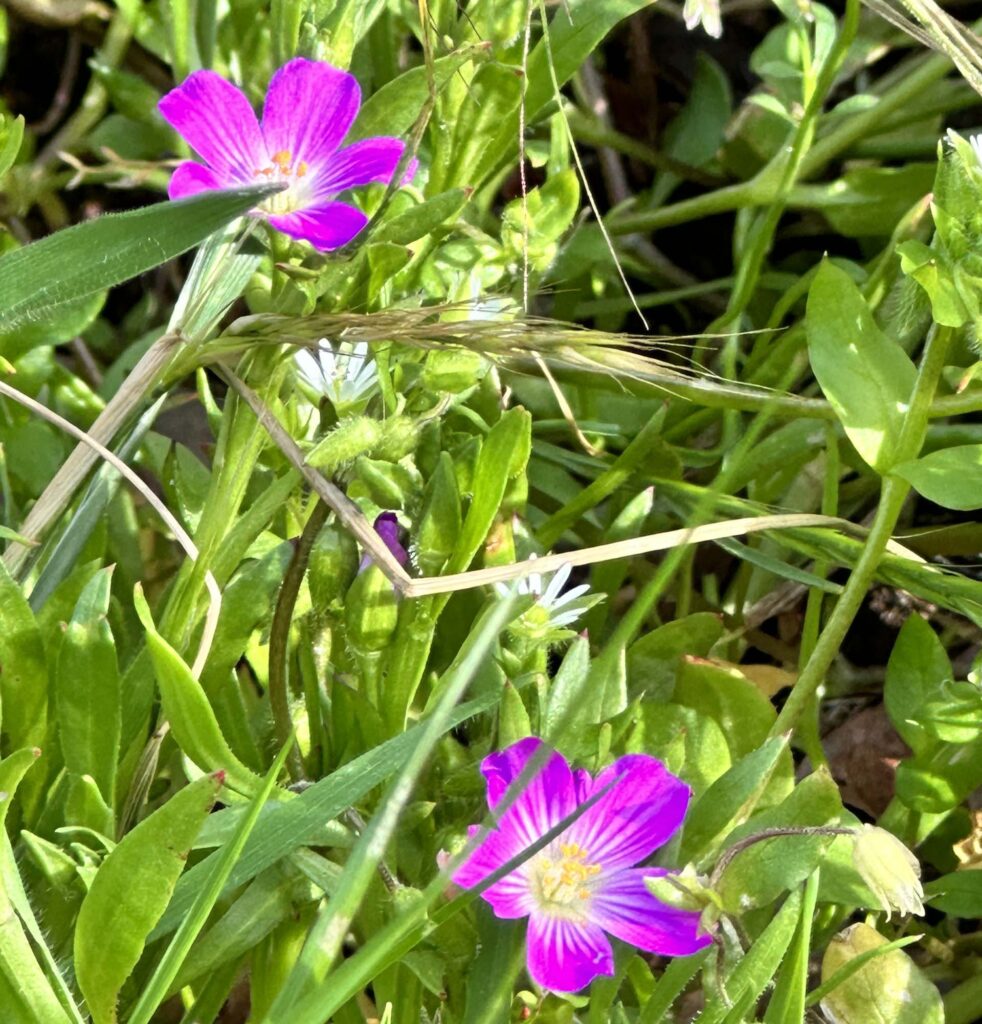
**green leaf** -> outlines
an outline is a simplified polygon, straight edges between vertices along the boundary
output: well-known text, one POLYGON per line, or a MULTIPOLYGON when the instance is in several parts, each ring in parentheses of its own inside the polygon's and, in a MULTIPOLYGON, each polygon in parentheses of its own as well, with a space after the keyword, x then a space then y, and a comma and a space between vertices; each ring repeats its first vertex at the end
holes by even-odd
POLYGON ((424 493, 422 510, 416 535, 416 559, 425 576, 438 575, 454 550, 459 536, 462 521, 459 492, 451 456, 446 452, 442 452, 424 493))
POLYGON ((282 748, 267 773, 262 785, 241 820, 234 836, 212 860, 210 876, 207 885, 200 890, 194 905, 171 940, 148 982, 143 986, 139 1000, 129 1016, 127 1024, 148 1024, 155 1011, 164 1000, 195 939, 205 924, 267 801, 275 788, 277 778, 286 761, 293 739, 291 738, 282 748))
MULTIPOLYGON (((788 835, 762 840, 751 845, 736 855, 724 872, 716 889, 726 911, 737 914, 754 907, 767 905, 808 878, 821 864, 824 853, 833 841, 833 836, 811 835, 788 835)), ((755 815, 744 825, 732 832, 727 840, 727 848, 754 834, 769 828, 819 826, 837 823, 842 809, 838 788, 826 769, 822 768, 803 780, 780 805, 755 815)))
POLYGON ((918 240, 910 239, 897 246, 903 272, 920 286, 929 299, 934 320, 941 325, 960 327, 972 321, 978 313, 978 304, 969 290, 966 294, 959 286, 957 270, 942 253, 937 252, 918 240))
POLYGON ((466 993, 463 1024, 496 1024, 509 1018, 508 1010, 512 1002, 515 983, 519 973, 525 965, 524 928, 514 922, 497 920, 488 910, 478 914, 479 951, 472 963, 466 993))
POLYGON ((79 912, 74 941, 74 960, 77 980, 95 1024, 115 1024, 117 1017, 116 1005, 120 990, 138 962, 149 934, 165 910, 194 840, 214 804, 224 780, 220 773, 197 780, 178 792, 122 839, 97 870, 79 912))
POLYGON ((933 502, 946 508, 961 510, 970 510, 982 508, 982 445, 970 444, 951 447, 932 452, 920 458, 894 466, 893 472, 909 482, 917 492, 933 502))
MULTIPOLYGON (((423 724, 417 724, 398 736, 379 745, 344 765, 329 776, 319 781, 289 802, 270 806, 258 824, 231 876, 229 885, 238 886, 319 835, 324 825, 361 800, 373 789, 400 771, 415 748, 423 724)), ((180 881, 173 901, 153 936, 158 937, 174 927, 182 920, 211 869, 208 860, 194 866, 180 881)), ((473 700, 457 709, 446 724, 446 732, 497 704, 500 694, 496 691, 473 700)))
POLYGON ((731 830, 745 821, 754 811, 781 762, 788 759, 787 738, 773 737, 737 763, 711 786, 693 805, 686 819, 678 859, 683 863, 704 861, 715 853, 731 830))
POLYGON ((695 709, 716 721, 727 738, 734 761, 755 750, 764 742, 775 719, 774 707, 761 691, 737 671, 696 657, 686 656, 682 660, 671 702, 695 709))
POLYGON ((800 186, 793 194, 790 205, 812 207, 819 210, 835 231, 848 237, 888 236, 916 202, 930 192, 935 172, 935 163, 914 163, 901 167, 862 167, 851 169, 828 185, 800 186))
POLYGON ((66 769, 76 776, 89 775, 95 780, 104 802, 110 808, 114 806, 115 776, 119 750, 121 722, 121 692, 114 640, 106 617, 109 606, 112 568, 97 573, 84 588, 65 632, 59 653, 54 687, 60 746, 66 769))
POLYGON ((711 996, 699 1018, 699 1024, 741 1024, 751 1012, 753 1006, 778 969, 798 928, 802 899, 801 890, 796 890, 790 896, 725 979, 725 1000, 721 995, 711 996))
POLYGON ((691 708, 645 701, 641 706, 625 742, 625 752, 645 753, 659 757, 672 771, 682 774, 697 798, 732 766, 731 751, 724 731, 714 719, 691 708))
POLYGON ((810 877, 806 886, 797 929, 790 953, 782 962, 764 1018, 764 1024, 783 1024, 805 1020, 806 998, 810 964, 811 935, 818 888, 819 875, 816 870, 810 877))
POLYGON ((159 265, 197 245, 219 228, 259 203, 276 189, 266 185, 203 194, 175 202, 162 203, 125 213, 105 215, 61 231, 0 257, 0 295, 4 296, 3 317, 0 326, 6 333, 20 324, 51 316, 57 307, 111 287, 159 265))
POLYGON ((861 293, 846 272, 826 260, 816 274, 809 292, 806 313, 806 333, 813 372, 858 453, 874 469, 884 472, 890 468, 916 375, 914 364, 901 348, 885 336, 877 325, 861 293))
POLYGON ((531 447, 531 417, 525 409, 515 408, 504 413, 483 442, 474 475, 471 504, 463 523, 455 550, 446 569, 447 574, 465 571, 486 537, 497 514, 509 481, 523 471, 528 459, 531 447))
POLYGON ((23 138, 25 125, 25 120, 23 116, 12 117, 0 114, 0 178, 13 166, 19 152, 23 138))
POLYGON ((141 589, 137 587, 133 597, 136 610, 146 631, 147 646, 155 671, 165 715, 171 724, 173 734, 184 753, 203 771, 224 771, 230 788, 246 795, 253 795, 261 786, 261 779, 236 757, 222 733, 212 708, 203 689, 181 657, 157 632, 141 589))
POLYGON ((982 918, 982 870, 964 870, 943 875, 924 884, 925 902, 941 912, 956 918, 982 918))
POLYGON ((33 613, 17 585, 0 562, 0 641, 0 706, 2 710, 3 732, 11 748, 43 745, 46 733, 48 674, 43 645, 33 613))
POLYGON ((468 188, 454 188, 416 205, 382 222, 372 235, 372 242, 386 242, 407 245, 425 237, 445 223, 456 217, 472 194, 468 188))
MULTIPOLYGON (((381 135, 396 136, 403 135, 413 126, 429 96, 428 72, 426 66, 418 66, 393 79, 371 96, 362 106, 355 124, 348 138, 349 142, 381 135)), ((490 56, 490 48, 484 44, 463 48, 433 62, 434 85, 438 93, 465 63, 486 59, 490 56)))
POLYGON ((68 1024, 69 1019, 37 960, 22 926, 5 893, 0 892, 0 1006, 2 1006, 5 1024, 68 1024))
POLYGON ((922 709, 927 703, 944 696, 945 686, 953 680, 951 665, 943 645, 931 625, 918 615, 912 615, 906 619, 897 637, 887 665, 884 687, 884 703, 892 725, 915 754, 923 753, 936 745, 922 723, 922 709))
POLYGON ((721 617, 710 612, 697 612, 665 624, 645 634, 627 649, 627 674, 632 693, 642 693, 653 700, 670 700, 674 691, 676 678, 684 654, 705 657, 725 632, 721 617))
MULTIPOLYGON (((944 1015, 940 993, 904 951, 895 949, 866 964, 827 994, 822 1001, 822 1007, 828 1017, 840 1024, 943 1024, 944 1015)), ((834 938, 827 947, 822 965, 822 981, 831 977, 857 957, 888 944, 888 940, 867 924, 860 923, 851 926, 834 938)))

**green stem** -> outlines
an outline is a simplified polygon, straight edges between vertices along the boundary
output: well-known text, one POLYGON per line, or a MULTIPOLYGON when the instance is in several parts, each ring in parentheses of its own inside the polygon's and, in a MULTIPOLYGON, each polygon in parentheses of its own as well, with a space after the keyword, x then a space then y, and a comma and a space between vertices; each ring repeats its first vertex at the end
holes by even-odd
MULTIPOLYGON (((853 145, 876 134, 881 122, 907 105, 925 90, 948 74, 953 66, 947 57, 939 55, 929 57, 885 93, 873 108, 852 116, 816 142, 802 158, 798 167, 797 179, 804 180, 815 177, 826 165, 853 145)), ((753 178, 661 208, 633 213, 613 214, 607 224, 609 232, 614 235, 649 232, 753 205, 769 204, 781 191, 780 181, 775 180, 773 161, 753 178)))
MULTIPOLYGON (((910 486, 898 477, 887 475, 883 481, 879 505, 862 553, 831 615, 772 730, 772 736, 793 730, 825 677, 854 618, 861 606, 898 520, 910 486)), ((928 337, 911 400, 909 412, 896 447, 896 464, 915 458, 923 444, 932 400, 944 365, 944 360, 953 332, 948 327, 936 327, 928 337)))
MULTIPOLYGON (((290 710, 288 670, 289 636, 297 598, 313 546, 328 516, 329 506, 318 499, 303 529, 284 577, 277 600, 270 629, 268 691, 277 745, 279 749, 291 741, 294 731, 290 710)), ((291 750, 287 761, 288 769, 292 782, 301 781, 304 776, 302 760, 296 744, 291 744, 291 750)))

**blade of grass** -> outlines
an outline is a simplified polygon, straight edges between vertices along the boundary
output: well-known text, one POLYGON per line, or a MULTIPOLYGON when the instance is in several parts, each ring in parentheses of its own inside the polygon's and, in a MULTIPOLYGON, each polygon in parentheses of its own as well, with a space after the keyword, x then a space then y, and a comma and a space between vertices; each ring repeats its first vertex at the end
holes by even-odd
MULTIPOLYGON (((353 918, 366 894, 385 851, 398 825, 400 816, 434 748, 446 729, 451 713, 512 615, 514 600, 499 601, 477 624, 439 686, 442 696, 433 713, 425 722, 401 772, 392 782, 376 813, 353 849, 338 885, 337 893, 322 911, 312 927, 298 961, 270 1009, 267 1024, 300 1024, 308 1018, 296 1015, 296 1003, 312 988, 320 985, 331 970, 353 918)), ((324 1019, 318 1010, 316 1020, 324 1019)))
POLYGON ((194 941, 204 926, 238 860, 266 802, 272 792, 294 741, 293 736, 282 747, 265 778, 263 785, 252 801, 233 838, 218 854, 211 859, 215 861, 209 879, 200 890, 188 913, 175 933, 135 1006, 128 1017, 128 1024, 148 1024, 156 1010, 164 1000, 194 941))

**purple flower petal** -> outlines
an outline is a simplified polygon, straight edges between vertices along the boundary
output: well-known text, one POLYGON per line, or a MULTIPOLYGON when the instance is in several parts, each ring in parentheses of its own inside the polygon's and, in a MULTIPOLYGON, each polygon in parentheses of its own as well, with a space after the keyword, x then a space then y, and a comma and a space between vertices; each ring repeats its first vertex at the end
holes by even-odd
POLYGON ((601 864, 606 872, 632 866, 645 859, 672 836, 682 823, 692 791, 659 761, 642 753, 625 756, 600 773, 587 792, 580 795, 581 801, 616 780, 608 793, 574 823, 564 837, 564 841, 577 843, 587 851, 589 862, 601 864))
POLYGON ((168 197, 173 200, 184 198, 209 190, 214 190, 222 188, 222 184, 211 169, 194 161, 186 161, 176 168, 170 180, 168 187, 168 197))
POLYGON ((336 249, 350 241, 369 222, 366 215, 349 204, 335 202, 287 214, 271 216, 267 219, 273 227, 294 238, 307 241, 321 251, 336 249))
POLYGON ((614 965, 611 947, 601 928, 592 923, 575 921, 541 914, 531 914, 527 939, 527 966, 532 979, 541 987, 559 992, 574 992, 583 988, 599 975, 614 975, 614 965))
POLYGON ((655 877, 666 873, 658 869, 643 868, 621 870, 603 878, 594 891, 590 904, 590 918, 598 926, 622 940, 643 950, 669 956, 689 955, 710 944, 711 936, 698 934, 700 913, 673 908, 657 900, 648 890, 644 882, 644 877, 655 877))
MULTIPOLYGON (((512 831, 504 833, 492 828, 480 843, 452 876, 454 883, 463 888, 470 888, 480 883, 491 874, 524 850, 524 845, 519 837, 512 831)), ((468 834, 471 839, 481 832, 480 825, 469 826, 468 834)), ((524 872, 520 869, 515 874, 521 872, 524 878, 524 872)))
POLYGON ((253 182, 257 172, 270 163, 256 116, 247 98, 240 90, 213 71, 202 70, 193 73, 178 87, 166 94, 159 102, 158 108, 165 119, 214 171, 223 186, 253 182))
POLYGON ((376 182, 389 183, 402 156, 405 146, 403 140, 387 137, 376 137, 357 142, 333 154, 312 185, 318 198, 332 196, 344 190, 376 182))
POLYGON ((513 831, 525 847, 535 842, 575 809, 576 803, 572 773, 566 760, 554 750, 543 757, 542 751, 545 746, 537 737, 529 737, 514 744, 504 751, 490 755, 483 760, 481 769, 488 782, 488 802, 491 809, 496 807, 513 781, 519 778, 533 757, 538 754, 543 763, 525 783, 519 795, 513 801, 497 826, 500 831, 513 831))
POLYGON ((312 175, 339 146, 357 115, 361 100, 360 88, 355 77, 326 63, 295 58, 279 69, 271 80, 263 108, 262 131, 270 154, 287 153, 295 166, 303 162, 308 164, 312 175))

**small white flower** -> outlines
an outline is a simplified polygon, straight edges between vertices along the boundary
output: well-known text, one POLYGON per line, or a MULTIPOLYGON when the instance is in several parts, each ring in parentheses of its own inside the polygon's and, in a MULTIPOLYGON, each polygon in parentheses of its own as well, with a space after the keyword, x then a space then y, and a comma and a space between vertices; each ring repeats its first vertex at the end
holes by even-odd
POLYGON ((326 339, 321 339, 316 350, 302 349, 295 354, 295 363, 300 377, 313 391, 328 398, 337 405, 351 405, 365 398, 377 385, 376 367, 369 357, 368 345, 363 340, 337 354, 326 339))
POLYGON ((701 23, 703 28, 710 37, 720 38, 722 34, 722 27, 719 0, 686 0, 683 11, 683 18, 687 29, 691 30, 701 23))
MULTIPOLYGON (((585 607, 567 607, 589 593, 589 584, 578 585, 565 593, 561 592, 569 578, 572 566, 564 563, 554 574, 548 584, 544 586, 543 574, 533 572, 518 581, 514 586, 514 592, 535 597, 534 607, 546 613, 548 619, 547 626, 553 628, 560 628, 572 624, 584 613, 585 607)), ((494 586, 501 596, 509 596, 513 591, 509 584, 499 582, 494 586)))
POLYGON ((982 164, 982 134, 977 134, 970 137, 969 141, 978 159, 980 164, 982 164))

